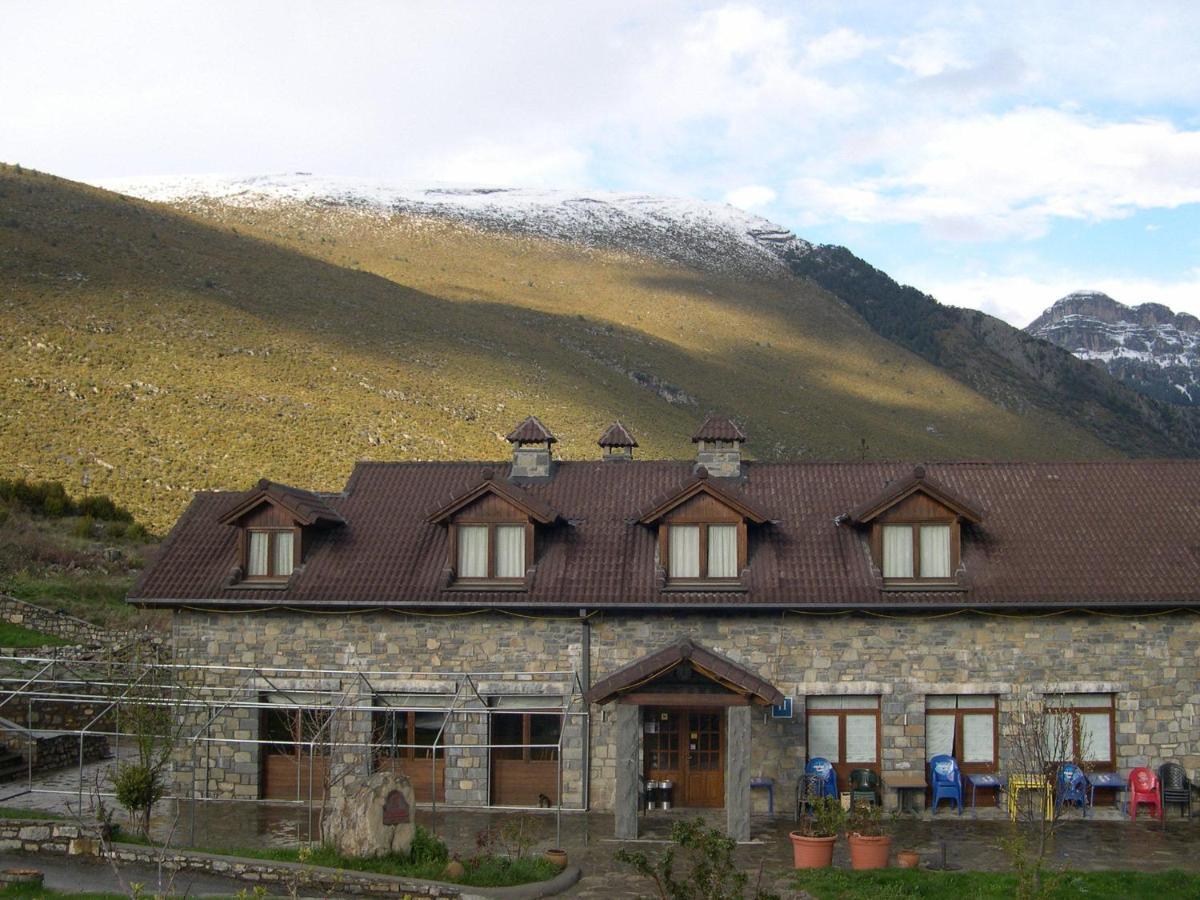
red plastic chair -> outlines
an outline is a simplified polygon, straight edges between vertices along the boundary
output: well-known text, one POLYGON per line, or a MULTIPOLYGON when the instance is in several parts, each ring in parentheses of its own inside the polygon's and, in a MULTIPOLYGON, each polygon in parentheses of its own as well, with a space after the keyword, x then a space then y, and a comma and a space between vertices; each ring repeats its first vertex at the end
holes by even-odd
POLYGON ((1158 818, 1163 819, 1163 808, 1160 795, 1158 778, 1152 770, 1146 767, 1136 767, 1130 773, 1128 787, 1131 819, 1136 820, 1137 810, 1139 803, 1149 804, 1153 807, 1158 818))

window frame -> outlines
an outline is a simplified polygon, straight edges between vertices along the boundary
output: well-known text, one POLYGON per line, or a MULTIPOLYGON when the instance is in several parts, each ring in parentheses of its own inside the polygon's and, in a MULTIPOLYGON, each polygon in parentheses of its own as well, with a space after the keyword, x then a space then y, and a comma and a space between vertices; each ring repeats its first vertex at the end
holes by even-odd
POLYGON ((551 709, 544 710, 515 710, 493 711, 489 716, 489 741, 491 758, 528 762, 533 761, 558 761, 558 747, 530 747, 532 731, 532 717, 537 716, 546 716, 558 721, 559 744, 562 739, 562 732, 565 726, 562 713, 551 709), (501 716, 520 717, 521 727, 521 744, 498 744, 495 738, 495 719, 501 716), (520 751, 520 755, 500 755, 505 752, 510 753, 515 750, 520 751), (545 757, 533 757, 534 753, 545 754, 545 757))
POLYGON ((747 566, 747 533, 745 519, 721 521, 707 517, 671 516, 665 518, 659 528, 659 556, 669 584, 735 585, 740 583, 741 573, 747 566), (673 577, 670 570, 671 529, 676 526, 698 526, 699 556, 698 576, 673 577), (736 528, 736 572, 735 576, 709 577, 708 572, 709 542, 709 527, 730 526, 736 528))
POLYGON ((452 520, 448 552, 455 583, 472 585, 494 583, 507 585, 523 583, 534 560, 534 525, 529 519, 503 518, 463 515, 452 520), (459 526, 486 526, 488 530, 487 541, 487 574, 483 576, 464 576, 459 573, 458 550, 459 526), (501 577, 496 574, 497 552, 497 529, 506 526, 524 528, 524 566, 520 576, 507 576, 501 577))
POLYGON ((1043 695, 1043 716, 1056 715, 1069 715, 1071 719, 1072 759, 1053 761, 1057 763, 1077 763, 1089 771, 1106 772, 1116 771, 1116 694, 1112 692, 1088 692, 1066 692, 1043 695), (1108 712, 1109 720, 1109 745, 1107 749, 1107 758, 1103 760, 1078 758, 1081 739, 1081 727, 1080 716, 1085 715, 1097 715, 1108 712), (1050 705, 1053 701, 1076 695, 1084 695, 1109 698, 1108 706, 1072 706, 1050 705))
POLYGON ((417 760, 444 759, 445 745, 417 745, 415 740, 416 732, 416 715, 422 713, 436 713, 445 711, 432 708, 411 709, 395 708, 376 710, 382 721, 379 726, 383 731, 378 742, 381 745, 374 754, 376 761, 384 759, 417 760), (405 719, 403 729, 395 727, 401 718, 405 719), (397 741, 402 736, 404 740, 397 741))
POLYGON ((259 583, 287 583, 300 565, 302 546, 302 529, 297 527, 275 526, 248 526, 242 529, 242 563, 243 581, 259 583), (249 574, 251 535, 256 533, 265 533, 269 535, 267 557, 268 574, 264 575, 249 574), (293 541, 292 552, 292 570, 285 574, 275 572, 276 557, 275 546, 281 535, 290 535, 293 541))
MULTIPOLYGON (((850 771, 859 768, 871 769, 878 774, 882 772, 882 724, 881 715, 882 699, 880 695, 842 695, 814 694, 813 697, 871 696, 876 700, 874 707, 812 708, 808 697, 805 698, 806 717, 823 716, 838 716, 838 759, 829 759, 840 778, 848 776, 850 771), (845 760, 847 744, 846 739, 846 718, 850 715, 862 716, 872 714, 875 718, 875 762, 853 761, 845 760)), ((806 720, 805 737, 805 746, 806 760, 813 759, 810 746, 812 731, 806 720)))
POLYGON ((886 585, 936 585, 953 584, 957 582, 957 573, 960 566, 961 536, 960 523, 956 516, 922 519, 905 518, 893 521, 883 520, 874 527, 873 542, 880 573, 886 585), (921 529, 925 526, 949 526, 949 577, 923 577, 921 573, 921 529), (886 577, 884 529, 888 527, 907 527, 911 529, 912 545, 913 575, 909 577, 886 577))
MULTIPOLYGON (((926 694, 926 719, 931 715, 953 716, 955 720, 952 753, 958 762, 960 769, 966 774, 995 774, 999 772, 999 745, 1000 741, 999 718, 999 697, 994 694, 926 694), (980 715, 989 713, 992 718, 993 733, 992 742, 992 760, 990 764, 978 762, 966 762, 963 756, 965 733, 964 715, 980 715), (956 698, 956 706, 952 708, 929 708, 928 703, 930 696, 950 696, 956 698), (972 706, 961 706, 957 704, 974 696, 993 699, 992 707, 972 706)), ((928 762, 928 727, 926 723, 926 762, 928 762)))

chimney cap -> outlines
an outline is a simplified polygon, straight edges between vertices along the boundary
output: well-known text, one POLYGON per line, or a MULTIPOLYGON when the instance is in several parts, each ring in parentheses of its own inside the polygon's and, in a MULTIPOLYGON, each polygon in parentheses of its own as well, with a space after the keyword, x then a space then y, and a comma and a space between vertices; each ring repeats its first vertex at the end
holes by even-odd
POLYGON ((515 444, 542 443, 554 443, 558 440, 550 431, 536 416, 530 415, 515 429, 507 435, 506 440, 515 444))
POLYGON ((612 447, 632 448, 639 446, 637 442, 619 420, 611 424, 604 432, 598 440, 598 445, 605 448, 612 447))
POLYGON ((703 441, 723 441, 746 442, 746 435, 742 428, 731 419, 727 417, 710 413, 692 436, 692 442, 697 443, 703 441))

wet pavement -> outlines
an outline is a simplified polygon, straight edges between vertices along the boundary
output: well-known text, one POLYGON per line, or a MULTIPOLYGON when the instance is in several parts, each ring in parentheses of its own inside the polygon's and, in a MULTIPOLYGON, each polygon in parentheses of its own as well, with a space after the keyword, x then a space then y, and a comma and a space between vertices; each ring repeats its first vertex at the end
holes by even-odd
MULTIPOLYGON (((558 833, 554 809, 523 812, 419 808, 416 821, 436 832, 457 856, 472 856, 480 842, 501 835, 505 824, 523 816, 532 837, 532 853, 560 845, 584 872, 582 880, 567 896, 587 899, 647 894, 650 887, 612 858, 621 845, 656 854, 665 847, 673 822, 699 815, 714 826, 724 825, 723 812, 690 810, 657 811, 639 816, 639 842, 614 842, 612 814, 563 812, 558 833)), ((1059 827, 1051 852, 1052 865, 1075 869, 1200 870, 1200 821, 1169 814, 1163 823, 1146 817, 1132 823, 1112 807, 1102 806, 1084 821, 1073 811, 1059 827)), ((295 846, 319 831, 319 813, 299 804, 214 801, 193 803, 164 801, 155 812, 154 833, 160 840, 173 833, 172 844, 231 851, 240 847, 295 846)), ((1013 833, 1013 827, 1001 810, 985 807, 974 817, 969 810, 961 816, 945 810, 935 815, 903 816, 892 823, 893 852, 910 848, 922 854, 922 866, 940 862, 943 851, 949 864, 965 869, 990 871, 1011 869, 1001 843, 1013 833)), ((791 847, 788 834, 795 826, 791 816, 762 816, 752 818, 752 842, 737 847, 737 863, 755 880, 761 868, 763 887, 790 897, 791 847)), ((64 791, 59 794, 35 792, 7 800, 3 805, 75 814, 78 799, 79 771, 74 769, 36 779, 36 789, 64 791)), ((834 866, 849 866, 846 840, 837 841, 834 866)), ((89 787, 104 770, 103 764, 85 768, 84 783, 89 787)), ((0 797, 10 796, 25 785, 0 786, 0 797)))
POLYGON ((25 854, 17 852, 0 852, 0 870, 12 867, 38 869, 45 874, 44 887, 64 892, 111 892, 133 896, 132 885, 139 883, 147 896, 163 895, 199 897, 212 896, 231 897, 246 889, 248 884, 234 879, 199 873, 183 873, 159 872, 156 866, 122 863, 118 870, 103 861, 63 857, 46 854, 25 854))

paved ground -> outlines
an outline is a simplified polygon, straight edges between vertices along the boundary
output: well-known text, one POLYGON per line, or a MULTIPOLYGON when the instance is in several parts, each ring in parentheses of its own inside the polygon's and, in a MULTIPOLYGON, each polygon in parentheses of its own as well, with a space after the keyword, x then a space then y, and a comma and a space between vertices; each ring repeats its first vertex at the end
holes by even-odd
MULTIPOLYGON (((1185 820, 1176 813, 1161 823, 1146 818, 1131 823, 1110 807, 1102 807, 1085 821, 1074 817, 1064 823, 1054 845, 1055 863, 1075 869, 1126 868, 1148 870, 1176 868, 1200 872, 1200 819, 1185 820)), ((293 846, 318 828, 317 816, 301 805, 223 802, 162 803, 153 824, 159 838, 174 830, 175 843, 217 849, 256 846, 293 846)), ((561 835, 556 835, 554 810, 528 812, 537 851, 558 844, 568 851, 571 861, 581 866, 585 876, 569 895, 578 898, 602 898, 645 894, 647 886, 612 859, 620 844, 612 840, 612 815, 563 813, 561 835)), ((944 845, 948 862, 966 869, 1001 870, 1009 867, 1000 842, 1011 833, 1009 823, 998 809, 980 809, 979 818, 947 812, 897 820, 892 849, 916 849, 927 864, 939 861, 944 845)), ((791 867, 791 847, 787 835, 794 825, 790 816, 755 816, 752 825, 752 842, 738 847, 738 862, 753 877, 762 867, 764 884, 786 896, 791 867)), ((437 832, 456 854, 466 857, 475 851, 478 836, 497 835, 518 813, 468 810, 418 810, 417 821, 437 832)), ((78 769, 38 779, 34 787, 67 793, 31 793, 2 804, 64 812, 73 811, 78 801, 78 769)), ((673 822, 698 811, 677 811, 649 813, 639 819, 643 841, 625 845, 660 853, 673 822)), ((848 865, 846 841, 838 841, 834 865, 848 865)), ((84 784, 90 786, 104 766, 85 767, 84 784)), ((24 786, 0 786, 0 798, 24 786)), ((724 817, 712 812, 704 817, 719 826, 724 817)))

